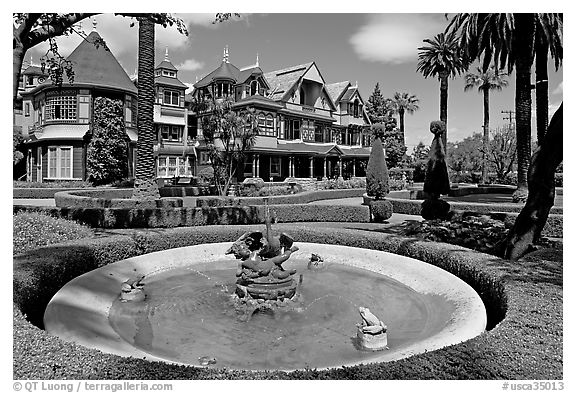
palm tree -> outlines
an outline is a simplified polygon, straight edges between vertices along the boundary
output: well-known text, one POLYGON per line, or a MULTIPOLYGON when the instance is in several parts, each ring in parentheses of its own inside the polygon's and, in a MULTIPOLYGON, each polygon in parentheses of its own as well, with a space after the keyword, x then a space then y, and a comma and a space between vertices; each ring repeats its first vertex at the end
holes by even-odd
POLYGON ((548 127, 548 120, 549 116, 548 109, 548 53, 551 52, 555 62, 555 69, 557 71, 562 61, 562 31, 563 19, 562 14, 536 14, 538 19, 536 27, 535 58, 535 65, 536 81, 535 85, 536 97, 536 119, 537 137, 538 145, 542 144, 545 135, 548 127))
POLYGON ((153 200, 161 198, 156 181, 155 162, 153 153, 154 133, 153 108, 155 95, 154 90, 154 50, 155 24, 149 16, 144 15, 137 18, 139 22, 138 55, 138 86, 137 131, 138 135, 137 148, 137 157, 135 173, 135 181, 133 193, 133 198, 141 200, 153 200))
POLYGON ((404 115, 405 113, 412 114, 419 109, 419 100, 416 96, 409 93, 404 92, 402 93, 396 92, 392 101, 394 105, 394 111, 399 115, 399 119, 401 136, 401 141, 402 145, 405 145, 404 115))
MULTIPOLYGON (((467 62, 461 51, 457 37, 454 33, 439 33, 432 39, 426 39, 423 41, 429 45, 420 47, 419 59, 417 67, 417 71, 421 72, 425 78, 432 76, 437 77, 440 82, 440 120, 444 122, 447 130, 448 83, 449 76, 453 78, 467 69, 467 62)), ((447 138, 447 132, 442 136, 443 145, 446 146, 447 138)))
POLYGON ((531 110, 532 106, 531 91, 531 68, 534 60, 536 36, 548 43, 551 55, 555 59, 556 67, 561 64, 562 56, 562 14, 540 14, 519 13, 515 14, 457 14, 449 24, 447 31, 460 34, 460 43, 470 59, 478 59, 483 56, 483 71, 493 62, 499 62, 499 68, 507 68, 510 74, 515 68, 516 74, 516 81, 515 102, 518 163, 518 185, 514 195, 515 200, 525 200, 528 192, 528 170, 531 153, 531 110), (537 34, 540 29, 541 33, 537 34))
POLYGON ((526 196, 526 203, 509 233, 506 241, 504 256, 513 259, 522 256, 538 239, 554 200, 554 171, 562 159, 562 105, 557 111, 539 147, 530 161, 531 117, 531 68, 535 55, 535 42, 544 43, 554 60, 557 70, 562 61, 563 55, 562 33, 563 23, 562 14, 539 14, 520 13, 516 14, 458 14, 450 22, 447 31, 459 34, 461 43, 470 59, 480 59, 483 55, 483 67, 485 71, 493 60, 501 68, 507 67, 509 73, 516 69, 516 86, 515 99, 518 163, 518 187, 515 193, 516 198, 526 196))
POLYGON ((468 91, 477 86, 479 92, 483 94, 484 108, 483 141, 482 164, 482 181, 485 185, 488 181, 488 169, 487 160, 489 153, 489 94, 491 90, 501 91, 508 83, 504 76, 493 66, 484 72, 479 66, 474 74, 473 72, 465 74, 465 91, 468 91))

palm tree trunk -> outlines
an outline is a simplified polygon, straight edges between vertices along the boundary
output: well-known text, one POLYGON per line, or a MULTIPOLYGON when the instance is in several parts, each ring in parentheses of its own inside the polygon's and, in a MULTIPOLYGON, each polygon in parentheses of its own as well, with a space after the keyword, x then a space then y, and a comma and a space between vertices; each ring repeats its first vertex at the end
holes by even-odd
POLYGON ((490 149, 489 140, 489 88, 483 89, 484 107, 484 114, 483 137, 483 141, 482 164, 482 183, 487 185, 488 181, 488 165, 489 147, 490 149))
POLYGON ((538 43, 536 49, 536 62, 535 66, 536 78, 536 117, 537 139, 539 145, 542 143, 548 126, 548 74, 547 70, 548 56, 548 50, 547 46, 541 43, 538 43))
POLYGON ((137 148, 137 155, 133 196, 134 199, 145 200, 154 200, 160 198, 158 187, 156 180, 154 155, 153 151, 154 135, 153 109, 155 96, 154 91, 154 34, 155 25, 147 16, 139 17, 138 77, 138 105, 137 128, 138 135, 137 148))
POLYGON ((531 83, 530 79, 531 75, 532 59, 532 41, 534 30, 534 23, 533 14, 515 14, 518 25, 518 30, 524 32, 518 36, 516 43, 517 52, 516 69, 516 86, 515 97, 516 127, 518 162, 518 180, 517 189, 512 196, 515 201, 525 201, 528 193, 528 183, 527 176, 531 153, 531 111, 532 107, 531 90, 531 83))
POLYGON ((443 133, 442 138, 444 149, 446 149, 447 143, 447 133, 448 129, 447 124, 447 117, 448 95, 448 72, 444 71, 439 73, 440 85, 440 120, 444 122, 447 130, 443 133))
POLYGON ((529 172, 529 191, 526 203, 516 220, 507 237, 504 258, 515 260, 522 256, 529 250, 530 246, 538 241, 549 214, 550 209, 554 203, 555 190, 554 175, 556 169, 563 159, 563 105, 561 105, 552 118, 548 131, 532 157, 529 172))
POLYGON ((402 146, 405 146, 405 142, 404 125, 404 119, 405 111, 403 108, 399 110, 400 129, 401 136, 401 140, 402 146))

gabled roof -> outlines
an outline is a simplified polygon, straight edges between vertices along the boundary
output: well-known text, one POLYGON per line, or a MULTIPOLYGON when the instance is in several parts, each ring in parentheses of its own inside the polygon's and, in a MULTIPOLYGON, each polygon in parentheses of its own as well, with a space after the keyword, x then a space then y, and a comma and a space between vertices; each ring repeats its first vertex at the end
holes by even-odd
POLYGON ((349 81, 341 81, 343 82, 339 82, 325 85, 326 89, 334 103, 337 103, 341 98, 344 93, 351 84, 349 81))
POLYGON ((271 93, 269 97, 274 100, 282 100, 288 93, 291 89, 315 62, 310 62, 303 64, 294 66, 266 73, 264 76, 270 86, 271 93))
MULTIPOLYGON (((138 93, 136 87, 120 64, 111 52, 101 45, 97 47, 93 44, 96 40, 101 38, 97 31, 92 31, 85 40, 83 40, 73 52, 69 55, 68 60, 72 62, 74 73, 74 84, 83 84, 116 89, 136 94, 138 93)), ((68 84, 67 78, 64 78, 65 82, 64 84, 68 84)))
POLYGON ((232 64, 227 62, 223 61, 219 67, 213 71, 196 83, 194 85, 195 88, 201 88, 211 84, 214 80, 223 79, 229 80, 235 82, 237 81, 240 73, 240 70, 232 64))
POLYGON ((340 149, 335 143, 324 144, 301 142, 288 142, 282 143, 281 144, 279 140, 275 152, 278 153, 286 153, 299 154, 297 153, 306 154, 312 154, 321 156, 330 155, 336 155, 340 156, 345 154, 342 149, 340 149))

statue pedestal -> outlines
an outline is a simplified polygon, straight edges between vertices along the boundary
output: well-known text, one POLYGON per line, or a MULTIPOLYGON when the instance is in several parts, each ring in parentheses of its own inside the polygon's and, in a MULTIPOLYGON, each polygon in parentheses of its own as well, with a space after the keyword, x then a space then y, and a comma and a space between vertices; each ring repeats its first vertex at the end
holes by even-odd
POLYGON ((365 350, 373 351, 377 351, 387 349, 387 334, 386 332, 375 334, 363 333, 361 326, 357 330, 357 335, 358 343, 361 348, 365 350))
POLYGON ((271 300, 286 299, 290 299, 295 295, 297 287, 296 281, 290 277, 283 279, 276 279, 268 276, 250 280, 243 280, 241 279, 236 282, 236 293, 240 299, 249 296, 255 299, 271 300))

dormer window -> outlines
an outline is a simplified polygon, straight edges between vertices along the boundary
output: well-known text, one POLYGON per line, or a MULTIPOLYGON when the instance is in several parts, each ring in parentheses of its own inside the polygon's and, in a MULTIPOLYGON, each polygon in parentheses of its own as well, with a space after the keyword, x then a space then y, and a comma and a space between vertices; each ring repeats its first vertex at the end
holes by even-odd
POLYGON ((174 77, 176 76, 176 73, 174 71, 162 70, 162 74, 163 76, 174 77))
POLYGON ((253 80, 250 85, 250 95, 254 95, 259 94, 259 83, 257 80, 253 80))
POLYGON ((216 87, 215 92, 216 98, 221 98, 229 96, 232 92, 232 87, 229 83, 223 82, 218 82, 217 84, 216 82, 216 87))

